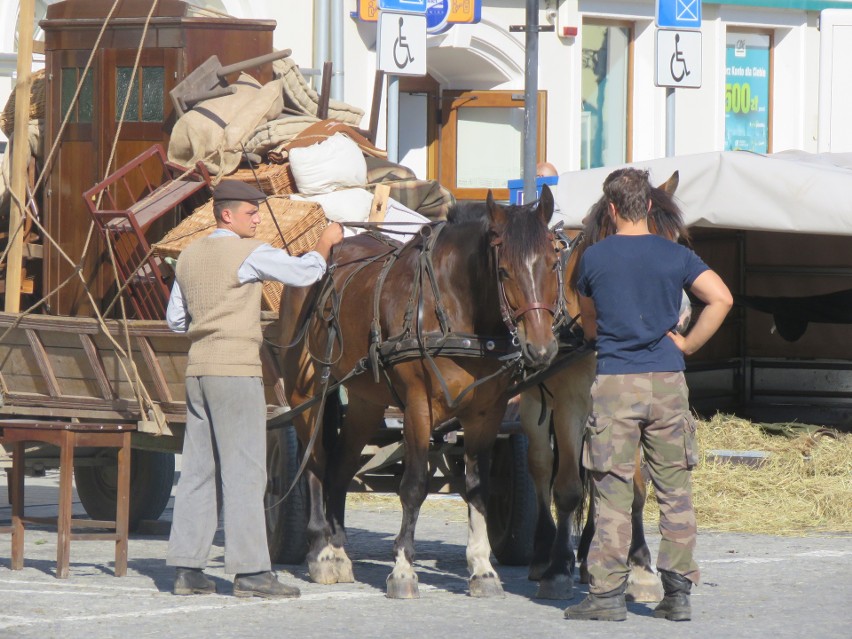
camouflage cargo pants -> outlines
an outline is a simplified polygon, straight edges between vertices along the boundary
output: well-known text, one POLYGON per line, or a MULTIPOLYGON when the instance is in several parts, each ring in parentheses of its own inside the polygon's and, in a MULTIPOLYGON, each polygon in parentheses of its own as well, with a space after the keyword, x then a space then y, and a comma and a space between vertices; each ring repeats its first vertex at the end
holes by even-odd
POLYGON ((677 573, 698 584, 700 574, 693 557, 697 531, 691 492, 691 468, 696 464, 695 422, 689 410, 687 386, 682 372, 599 375, 592 386, 593 408, 586 427, 583 464, 591 472, 596 510, 595 533, 589 552, 590 591, 599 594, 615 589, 626 579, 630 571, 627 560, 631 539, 631 508, 633 500, 633 480, 637 447, 641 444, 660 507, 660 530, 662 537, 657 562, 658 569, 677 573))

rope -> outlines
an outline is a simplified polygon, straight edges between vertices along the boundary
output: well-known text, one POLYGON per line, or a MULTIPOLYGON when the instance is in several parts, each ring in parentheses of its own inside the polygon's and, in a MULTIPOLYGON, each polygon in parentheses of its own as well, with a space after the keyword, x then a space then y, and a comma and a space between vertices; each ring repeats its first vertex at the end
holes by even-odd
MULTIPOLYGON (((136 365, 131 356, 130 339, 124 302, 121 300, 123 326, 128 348, 124 350, 110 333, 102 315, 97 308, 97 304, 82 273, 82 265, 88 253, 94 230, 94 221, 90 224, 80 261, 75 263, 61 248, 37 219, 29 207, 23 205, 15 198, 17 205, 25 214, 17 228, 9 236, 15 238, 23 226, 27 217, 33 222, 66 262, 73 266, 74 270, 61 284, 31 307, 25 310, 3 334, 0 341, 4 340, 10 331, 17 327, 23 319, 69 283, 76 276, 80 279, 87 298, 91 304, 101 330, 114 347, 119 355, 118 362, 134 390, 135 399, 139 405, 142 416, 145 416, 145 406, 154 407, 153 401, 142 383, 136 365), (126 362, 128 361, 133 374, 127 369, 126 362)), ((85 79, 89 71, 104 34, 121 0, 115 0, 105 19, 77 85, 71 101, 72 106, 77 103, 85 79)), ((36 182, 32 191, 37 192, 48 173, 66 126, 73 110, 69 107, 46 159, 41 174, 36 182)), ((135 77, 151 18, 160 0, 154 0, 147 16, 139 43, 129 86, 130 88, 135 77)), ((122 126, 132 92, 128 88, 111 152, 106 168, 106 177, 114 160, 122 126)), ((113 269, 115 275, 116 267, 111 244, 108 237, 107 242, 113 269)), ((0 259, 5 260, 11 242, 9 242, 0 259)), ((99 197, 98 206, 103 195, 103 191, 99 197)))

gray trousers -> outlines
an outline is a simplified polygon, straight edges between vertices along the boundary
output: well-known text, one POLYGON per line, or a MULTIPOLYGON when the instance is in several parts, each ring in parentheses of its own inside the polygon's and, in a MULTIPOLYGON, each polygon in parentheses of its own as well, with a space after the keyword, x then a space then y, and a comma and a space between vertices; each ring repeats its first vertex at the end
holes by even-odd
POLYGON ((255 377, 231 377, 206 376, 186 378, 187 419, 180 477, 177 489, 167 556, 167 565, 194 568, 205 568, 218 523, 216 480, 217 472, 221 473, 225 537, 225 572, 232 574, 250 573, 270 570, 271 566, 267 543, 264 501, 266 485, 266 407, 262 379, 255 377))

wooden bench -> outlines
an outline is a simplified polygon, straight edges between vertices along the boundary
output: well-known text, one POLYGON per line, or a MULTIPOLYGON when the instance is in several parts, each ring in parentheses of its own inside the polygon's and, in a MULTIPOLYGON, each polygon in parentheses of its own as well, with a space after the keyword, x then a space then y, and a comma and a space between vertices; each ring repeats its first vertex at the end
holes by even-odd
POLYGON ((127 567, 130 475, 131 432, 137 429, 134 424, 96 423, 73 423, 53 421, 0 420, 0 441, 12 453, 13 461, 9 480, 9 492, 12 509, 12 525, 3 530, 12 534, 12 551, 11 566, 13 570, 22 570, 24 563, 24 522, 52 525, 58 528, 56 578, 67 579, 69 572, 70 544, 71 540, 109 540, 115 542, 115 577, 125 576, 127 567), (74 450, 78 447, 118 447, 117 484, 117 510, 114 522, 72 518, 74 450), (25 500, 24 483, 26 442, 37 442, 55 445, 60 449, 60 462, 59 509, 57 517, 26 517, 24 511, 25 500), (72 528, 106 528, 115 532, 95 532, 73 533, 72 528))

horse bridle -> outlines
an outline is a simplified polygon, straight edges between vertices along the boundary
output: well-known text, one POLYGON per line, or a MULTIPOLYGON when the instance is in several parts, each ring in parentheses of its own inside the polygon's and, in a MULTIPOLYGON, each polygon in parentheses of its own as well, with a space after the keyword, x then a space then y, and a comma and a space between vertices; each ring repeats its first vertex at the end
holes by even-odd
POLYGON ((553 318, 554 329, 563 322, 566 311, 566 304, 563 285, 564 281, 564 271, 567 258, 574 246, 563 233, 560 225, 558 229, 548 232, 548 237, 551 241, 556 251, 560 254, 557 269, 557 296, 554 304, 535 302, 516 308, 512 307, 507 296, 503 279, 500 275, 499 252, 503 244, 502 236, 495 236, 491 241, 490 245, 493 251, 493 257, 495 273, 498 284, 498 294, 503 322, 509 331, 514 345, 519 345, 518 328, 521 319, 526 313, 536 310, 544 310, 550 313, 553 318))

